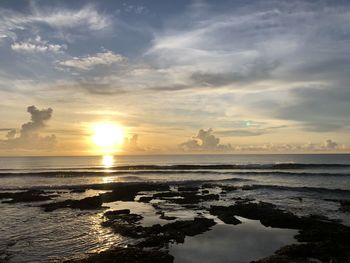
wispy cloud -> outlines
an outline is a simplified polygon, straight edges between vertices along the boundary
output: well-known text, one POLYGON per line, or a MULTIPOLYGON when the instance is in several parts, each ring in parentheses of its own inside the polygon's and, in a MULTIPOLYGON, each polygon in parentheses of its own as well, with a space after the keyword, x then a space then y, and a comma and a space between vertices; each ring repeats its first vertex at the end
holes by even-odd
POLYGON ((106 65, 108 66, 125 61, 126 61, 126 58, 119 54, 115 54, 114 52, 108 50, 103 52, 97 53, 94 55, 90 55, 82 57, 75 57, 72 59, 67 60, 60 62, 59 63, 60 66, 63 66, 80 70, 89 70, 97 66, 106 65))
POLYGON ((31 7, 30 12, 26 13, 0 8, 0 34, 2 38, 9 37, 15 40, 17 37, 18 31, 32 30, 36 31, 40 30, 41 26, 48 26, 54 29, 58 29, 60 30, 72 28, 86 28, 93 31, 101 30, 111 25, 111 21, 110 17, 97 11, 93 5, 87 5, 80 9, 76 10, 61 8, 42 9, 34 4, 31 7))
POLYGON ((34 39, 29 39, 26 41, 18 42, 14 42, 11 46, 12 50, 22 52, 39 52, 43 53, 48 52, 53 52, 58 53, 56 52, 61 52, 67 48, 67 46, 66 45, 52 44, 47 41, 42 40, 40 36, 38 36, 34 39))

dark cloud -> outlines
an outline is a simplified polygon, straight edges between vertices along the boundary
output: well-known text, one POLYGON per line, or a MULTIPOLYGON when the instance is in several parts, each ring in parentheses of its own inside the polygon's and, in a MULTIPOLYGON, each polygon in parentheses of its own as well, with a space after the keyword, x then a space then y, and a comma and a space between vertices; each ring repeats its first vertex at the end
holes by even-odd
POLYGON ((335 142, 330 139, 328 139, 324 144, 324 148, 328 150, 334 150, 338 148, 338 143, 335 142))
POLYGON ((24 123, 21 127, 20 131, 17 137, 17 133, 15 129, 5 129, 9 131, 6 136, 7 140, 0 140, 0 148, 12 150, 21 149, 29 150, 33 150, 40 149, 47 150, 55 146, 56 142, 56 135, 44 136, 39 134, 45 127, 47 121, 51 119, 53 111, 51 108, 45 109, 40 110, 34 106, 28 106, 27 111, 31 116, 31 121, 24 123))
POLYGON ((52 114, 53 110, 51 108, 40 110, 38 109, 34 106, 30 106, 27 108, 27 112, 31 114, 31 121, 23 124, 20 133, 21 133, 21 137, 25 137, 34 133, 41 129, 45 126, 45 122, 49 120, 52 116, 52 114))
POLYGON ((268 131, 266 130, 242 130, 238 129, 236 130, 228 130, 216 131, 215 133, 221 136, 231 137, 232 136, 244 137, 249 136, 257 136, 262 135, 268 133, 268 131))
POLYGON ((222 130, 215 131, 215 134, 222 136, 229 137, 235 137, 233 136, 241 137, 254 136, 258 136, 271 133, 275 131, 276 130, 285 128, 289 127, 287 125, 271 126, 267 126, 266 123, 262 122, 248 121, 234 121, 232 127, 236 127, 236 129, 232 129, 222 130))
POLYGON ((150 90, 161 91, 175 91, 188 89, 191 87, 188 85, 184 85, 180 84, 178 85, 161 86, 153 87, 149 88, 150 90))
POLYGON ((269 63, 261 59, 245 66, 245 70, 242 72, 227 72, 221 73, 199 72, 195 72, 191 75, 191 79, 194 85, 219 87, 236 83, 239 84, 246 84, 270 78, 271 72, 278 66, 278 62, 273 62, 269 63))
POLYGON ((307 87, 294 89, 290 91, 289 95, 294 98, 294 102, 278 107, 275 112, 279 118, 303 122, 305 130, 323 132, 333 131, 345 128, 349 126, 350 120, 348 112, 350 112, 350 91, 348 86, 338 86, 330 87, 317 88, 307 87))
POLYGON ((209 128, 208 130, 200 129, 196 136, 193 137, 189 140, 179 145, 180 149, 184 150, 185 151, 224 151, 232 149, 231 145, 229 144, 220 144, 220 138, 216 137, 213 133, 213 129, 209 128))

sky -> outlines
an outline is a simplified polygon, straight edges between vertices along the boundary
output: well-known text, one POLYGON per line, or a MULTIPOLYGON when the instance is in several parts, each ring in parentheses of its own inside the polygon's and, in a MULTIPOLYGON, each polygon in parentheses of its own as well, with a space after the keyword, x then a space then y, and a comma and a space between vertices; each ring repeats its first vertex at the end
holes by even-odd
POLYGON ((350 152, 350 26, 350 1, 272 1, 239 1, 172 1, 156 0, 48 1, 0 0, 0 155, 86 155, 97 154, 91 140, 94 123, 115 123, 123 127, 125 138, 117 152, 128 154, 210 153, 288 153, 311 152, 350 152))

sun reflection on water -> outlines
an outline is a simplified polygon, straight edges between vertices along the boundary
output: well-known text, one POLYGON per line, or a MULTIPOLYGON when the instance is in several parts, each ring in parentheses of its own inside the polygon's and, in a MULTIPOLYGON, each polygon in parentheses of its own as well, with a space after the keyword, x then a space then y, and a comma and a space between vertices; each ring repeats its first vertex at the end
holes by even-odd
POLYGON ((114 157, 111 155, 104 155, 102 158, 102 164, 103 168, 108 169, 112 167, 113 167, 114 161, 114 157))
POLYGON ((113 172, 113 168, 115 164, 115 161, 114 156, 110 155, 105 155, 103 156, 101 161, 104 173, 107 173, 102 178, 102 182, 105 183, 111 183, 119 180, 117 176, 108 176, 107 174, 113 172))

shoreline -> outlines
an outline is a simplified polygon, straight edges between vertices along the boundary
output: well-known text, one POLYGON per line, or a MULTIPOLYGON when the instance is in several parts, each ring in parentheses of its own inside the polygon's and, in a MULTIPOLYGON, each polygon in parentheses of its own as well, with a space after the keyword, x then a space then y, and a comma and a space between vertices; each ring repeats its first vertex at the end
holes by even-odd
MULTIPOLYGON (((63 209, 107 211, 103 214, 102 226, 109 228, 117 234, 128 238, 135 239, 135 244, 126 248, 122 247, 112 248, 106 251, 81 259, 71 259, 63 262, 173 262, 174 258, 169 253, 168 248, 171 243, 182 243, 186 246, 185 237, 195 236, 211 230, 219 220, 228 225, 238 225, 242 223, 237 217, 241 217, 259 221, 266 227, 297 230, 299 234, 295 237, 298 243, 284 246, 268 257, 253 262, 290 262, 287 260, 295 260, 292 262, 308 262, 308 258, 312 258, 324 261, 345 262, 350 259, 350 227, 319 215, 299 216, 284 210, 271 203, 261 202, 252 199, 236 197, 231 199, 227 199, 228 193, 243 190, 236 186, 230 186, 213 182, 191 181, 190 182, 142 183, 118 183, 87 185, 57 189, 20 191, 16 193, 0 193, 0 198, 3 203, 27 203, 33 206, 41 207, 42 213, 50 213, 54 211, 63 209), (156 224, 149 226, 143 226, 140 222, 143 218, 141 214, 132 213, 129 208, 123 209, 108 210, 107 207, 114 202, 127 202, 144 203, 153 206, 159 218, 170 222, 163 225, 156 224), (66 190, 77 195, 82 195, 89 189, 106 191, 94 196, 89 196, 84 198, 56 200, 60 195, 60 190, 66 190), (199 213, 191 219, 184 220, 171 214, 174 205, 199 213), (44 204, 35 205, 39 202, 44 202, 44 204)), ((332 200, 332 202, 338 202, 346 212, 349 207, 349 200, 332 200)), ((251 191, 247 187, 244 191, 251 191)))

